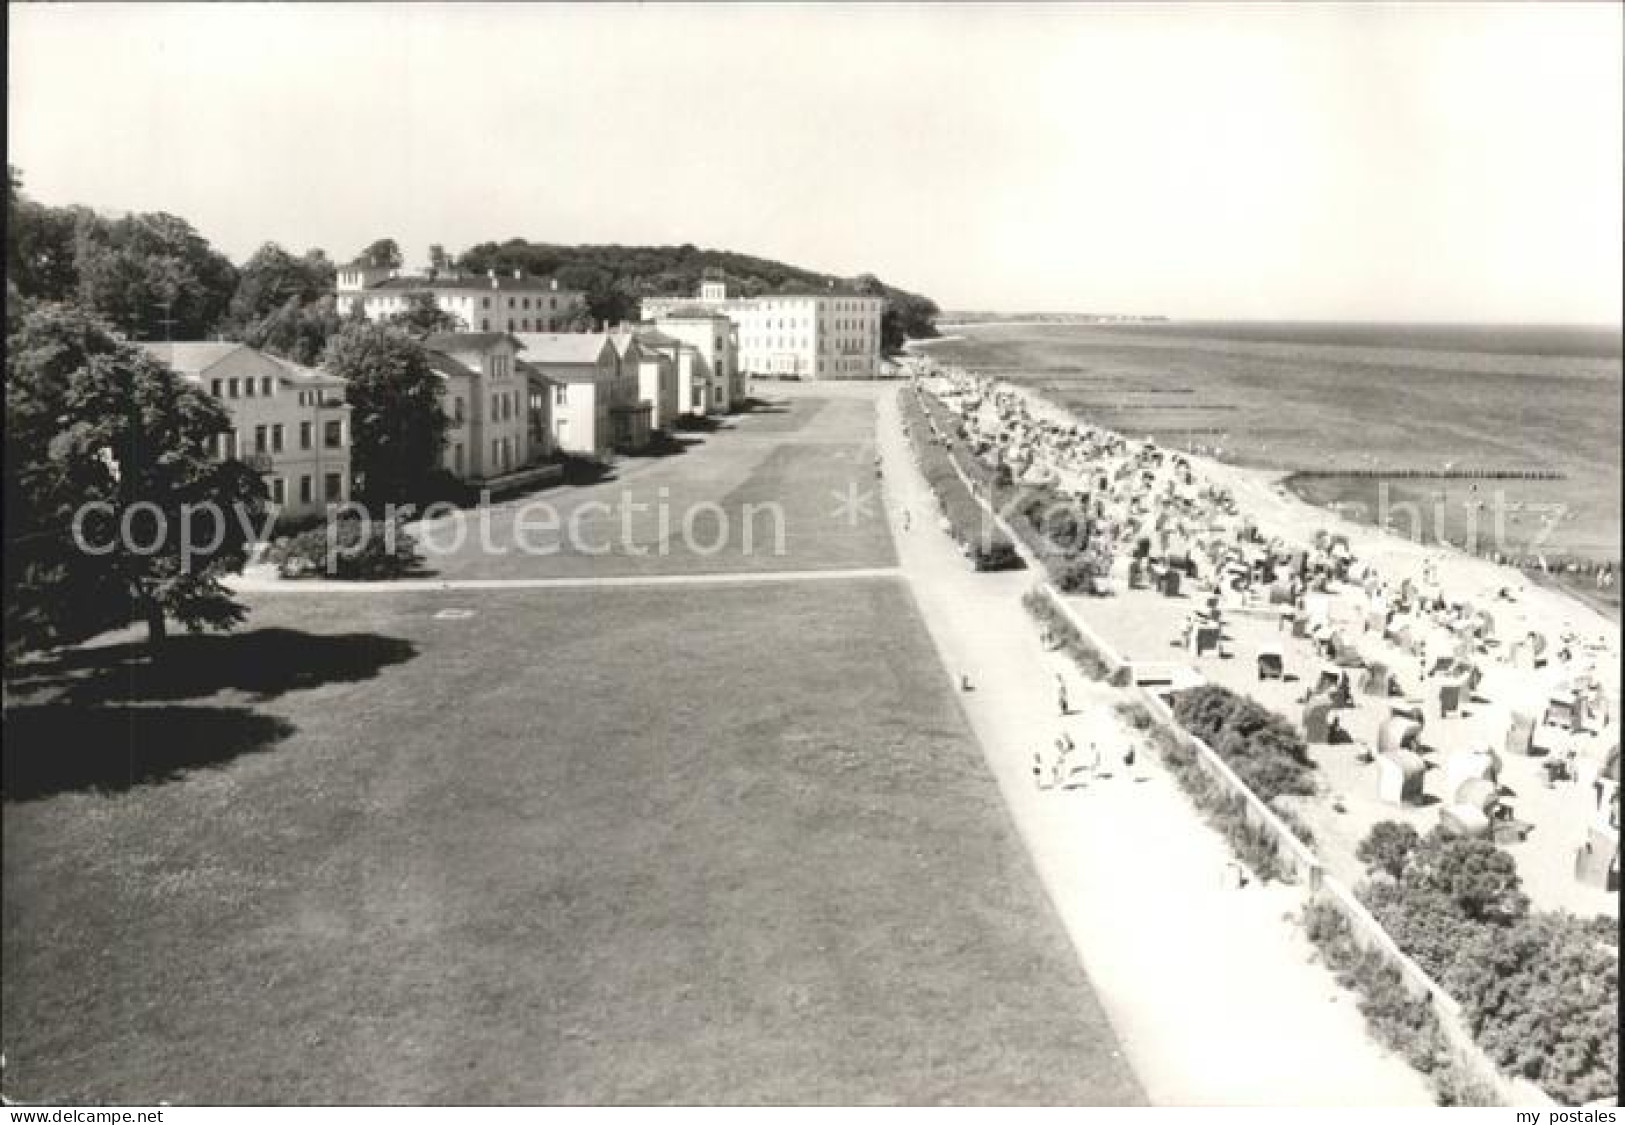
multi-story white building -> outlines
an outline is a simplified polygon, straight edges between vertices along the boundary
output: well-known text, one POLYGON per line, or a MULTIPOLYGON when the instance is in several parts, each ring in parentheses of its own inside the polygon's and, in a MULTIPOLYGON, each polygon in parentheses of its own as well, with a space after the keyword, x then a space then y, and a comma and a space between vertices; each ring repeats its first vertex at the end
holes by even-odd
POLYGON ((546 451, 532 449, 530 419, 530 388, 528 378, 515 364, 520 342, 506 333, 446 333, 429 336, 424 342, 431 367, 443 382, 441 403, 449 422, 442 464, 454 477, 471 483, 497 485, 514 476, 546 451))
POLYGON ((729 412, 744 398, 743 378, 739 358, 737 329, 728 315, 715 309, 691 303, 666 311, 653 322, 658 333, 687 345, 694 353, 686 362, 681 354, 672 355, 678 369, 678 408, 680 412, 701 416, 729 412))
POLYGON ((585 306, 582 292, 560 288, 556 280, 528 277, 516 270, 506 274, 492 270, 483 275, 447 270, 418 275, 403 275, 400 271, 355 262, 337 270, 336 305, 342 316, 358 306, 369 320, 378 321, 409 310, 413 294, 431 293, 438 308, 456 317, 466 332, 555 332, 564 330, 585 306))
POLYGON ((347 501, 351 486, 351 438, 345 379, 319 371, 305 368, 240 343, 220 342, 141 343, 143 348, 188 381, 206 390, 229 410, 233 429, 218 437, 217 456, 242 460, 262 475, 278 514, 300 517, 321 513, 327 504, 347 501))
POLYGON ((652 404, 640 398, 640 375, 635 361, 627 363, 609 333, 569 333, 561 334, 520 334, 521 359, 532 374, 533 392, 552 392, 551 419, 554 446, 561 451, 602 458, 614 450, 640 450, 649 444, 652 404))
MULTIPOLYGON (((875 378, 881 374, 881 324, 885 298, 834 289, 765 295, 757 298, 730 298, 723 282, 705 281, 697 298, 649 298, 642 305, 642 319, 657 321, 670 314, 696 307, 726 315, 737 328, 738 367, 743 376, 790 377, 812 379, 875 378)), ((732 398, 743 396, 742 384, 732 398)))

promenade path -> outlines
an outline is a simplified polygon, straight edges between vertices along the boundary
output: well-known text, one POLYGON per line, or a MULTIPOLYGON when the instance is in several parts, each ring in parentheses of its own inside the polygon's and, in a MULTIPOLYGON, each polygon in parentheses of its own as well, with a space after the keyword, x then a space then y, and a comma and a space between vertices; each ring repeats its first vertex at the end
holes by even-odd
POLYGON ((1428 1105, 1433 1100, 1421 1076, 1370 1039, 1352 996, 1319 964, 1294 917, 1305 900, 1300 888, 1256 884, 1237 891, 1223 885, 1228 846, 1200 818, 1146 745, 1139 745, 1131 775, 1124 772, 1118 752, 1130 736, 1111 710, 1112 690, 1086 681, 1061 658, 1044 651, 1019 597, 1037 578, 1029 572, 975 574, 937 523, 935 502, 903 438, 895 393, 888 388, 879 398, 878 443, 899 561, 952 681, 968 675, 973 689, 960 699, 1034 862, 1133 1067, 1153 1104, 1308 1105, 1428 1105), (1037 790, 1031 774, 1033 752, 1049 751, 1064 725, 1081 751, 1095 741, 1113 775, 1076 790, 1037 790), (1066 677, 1074 714, 1063 721, 1056 714, 1056 672, 1066 677))

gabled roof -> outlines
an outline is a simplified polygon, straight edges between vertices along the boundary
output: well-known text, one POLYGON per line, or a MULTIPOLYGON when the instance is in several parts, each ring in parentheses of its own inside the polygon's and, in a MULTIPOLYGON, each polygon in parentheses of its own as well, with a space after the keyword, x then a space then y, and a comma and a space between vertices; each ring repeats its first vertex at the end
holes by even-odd
POLYGON ((516 347, 522 346, 518 339, 506 332, 444 332, 431 334, 422 342, 427 349, 442 351, 482 351, 501 341, 506 340, 514 343, 516 347))
POLYGON ((635 332, 636 337, 644 347, 653 348, 667 348, 675 346, 683 346, 683 342, 653 327, 638 328, 635 332))
POLYGON ((343 378, 321 370, 306 367, 239 342, 221 341, 182 341, 178 342, 139 342, 140 347, 184 377, 201 378, 228 357, 241 352, 247 352, 277 369, 279 381, 289 385, 312 384, 327 387, 341 387, 346 384, 343 378))
POLYGON ((184 341, 180 342, 140 342, 139 347, 166 364, 178 374, 198 376, 202 374, 230 354, 248 346, 239 342, 211 341, 184 341))
POLYGON ((614 352, 614 347, 607 333, 515 333, 514 337, 520 344, 524 353, 523 358, 534 365, 596 365, 607 347, 614 352))
POLYGON ((427 365, 440 378, 457 377, 476 378, 476 374, 473 370, 446 353, 437 350, 427 349, 426 354, 427 365))

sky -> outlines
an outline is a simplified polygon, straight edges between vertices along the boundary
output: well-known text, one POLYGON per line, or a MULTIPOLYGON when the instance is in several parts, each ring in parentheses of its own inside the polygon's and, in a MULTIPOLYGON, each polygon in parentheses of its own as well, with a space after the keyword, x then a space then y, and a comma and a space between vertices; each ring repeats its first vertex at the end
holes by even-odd
POLYGON ((375 238, 396 237, 414 266, 436 242, 456 252, 483 240, 684 244, 756 254, 844 276, 868 271, 952 309, 1092 312, 1214 318, 1619 324, 1622 299, 1622 18, 1619 4, 1383 5, 612 5, 455 4, 11 5, 7 156, 36 200, 182 215, 237 262, 266 240, 346 259, 375 238))

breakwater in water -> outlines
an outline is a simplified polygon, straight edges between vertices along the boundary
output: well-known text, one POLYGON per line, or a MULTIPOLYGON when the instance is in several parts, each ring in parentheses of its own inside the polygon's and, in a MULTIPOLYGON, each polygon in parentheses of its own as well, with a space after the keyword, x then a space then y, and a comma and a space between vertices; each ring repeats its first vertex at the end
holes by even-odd
POLYGON ((1370 479, 1386 478, 1401 479, 1421 479, 1472 480, 1476 479, 1542 481, 1559 481, 1568 479, 1568 474, 1557 470, 1541 469, 1481 469, 1465 468, 1431 469, 1357 468, 1342 469, 1298 469, 1291 476, 1301 478, 1329 478, 1344 477, 1370 479))

